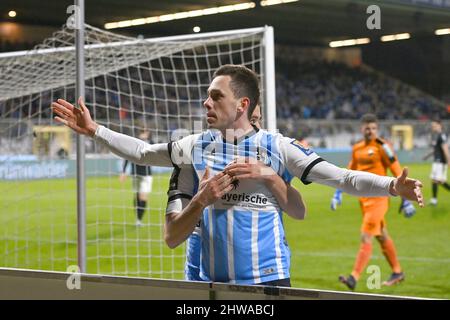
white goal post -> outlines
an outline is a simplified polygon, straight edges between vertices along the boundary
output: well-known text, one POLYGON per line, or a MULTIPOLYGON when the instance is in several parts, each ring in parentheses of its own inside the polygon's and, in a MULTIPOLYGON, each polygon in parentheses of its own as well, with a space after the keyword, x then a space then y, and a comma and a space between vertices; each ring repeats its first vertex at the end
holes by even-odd
MULTIPOLYGON (((61 97, 75 103, 76 56, 75 47, 75 31, 65 26, 33 50, 0 54, 0 201, 0 267, 6 267, 66 271, 69 266, 77 264, 77 241, 75 135, 64 136, 56 130, 40 128, 59 127, 52 119, 50 103, 61 97), (34 153, 37 141, 42 146, 34 153)), ((260 75, 262 94, 261 104, 267 129, 276 129, 274 43, 272 27, 267 27, 147 39, 127 37, 85 25, 85 101, 96 121, 117 131, 136 136, 143 129, 150 131, 152 142, 168 142, 173 130, 182 128, 192 132, 195 128, 194 124, 204 122, 203 102, 213 73, 219 66, 229 63, 246 65, 260 75)), ((86 272, 91 273, 174 279, 183 279, 184 247, 172 251, 165 245, 162 234, 170 168, 153 168, 153 187, 148 199, 142 227, 135 226, 135 203, 136 193, 132 185, 132 177, 121 183, 118 178, 123 168, 123 161, 86 138, 85 144, 86 152, 85 172, 86 176, 86 272)))

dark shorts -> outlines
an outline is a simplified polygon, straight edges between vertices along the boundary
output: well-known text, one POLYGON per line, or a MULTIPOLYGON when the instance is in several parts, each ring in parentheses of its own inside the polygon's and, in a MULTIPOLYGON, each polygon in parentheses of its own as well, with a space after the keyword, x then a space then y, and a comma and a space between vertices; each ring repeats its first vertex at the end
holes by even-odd
POLYGON ((290 278, 285 278, 287 279, 281 279, 272 281, 264 282, 257 285, 260 285, 274 286, 285 287, 291 287, 290 278))

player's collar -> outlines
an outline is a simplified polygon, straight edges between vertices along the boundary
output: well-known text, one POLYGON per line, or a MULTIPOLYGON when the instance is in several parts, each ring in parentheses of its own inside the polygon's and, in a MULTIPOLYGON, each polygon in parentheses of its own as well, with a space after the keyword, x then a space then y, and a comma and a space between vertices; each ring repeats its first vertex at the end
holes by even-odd
MULTIPOLYGON (((239 144, 243 141, 250 138, 259 132, 259 129, 255 126, 252 123, 252 130, 250 131, 238 138, 235 137, 234 139, 234 143, 235 145, 239 144)), ((222 139, 223 143, 230 143, 225 140, 225 137, 222 136, 222 139)))
POLYGON ((258 133, 260 129, 258 127, 251 123, 251 125, 253 128, 256 134, 257 133, 258 133))

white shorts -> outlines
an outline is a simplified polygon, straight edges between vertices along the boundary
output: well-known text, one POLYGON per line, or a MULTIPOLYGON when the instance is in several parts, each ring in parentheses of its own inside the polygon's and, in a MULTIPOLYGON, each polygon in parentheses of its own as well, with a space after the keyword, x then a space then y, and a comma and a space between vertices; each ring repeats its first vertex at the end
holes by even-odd
POLYGON ((446 182, 447 180, 447 169, 448 165, 447 164, 434 162, 432 165, 432 169, 430 177, 433 180, 441 182, 446 182))
POLYGON ((133 177, 133 190, 134 192, 143 193, 151 193, 152 191, 152 183, 153 177, 151 176, 137 176, 133 177))

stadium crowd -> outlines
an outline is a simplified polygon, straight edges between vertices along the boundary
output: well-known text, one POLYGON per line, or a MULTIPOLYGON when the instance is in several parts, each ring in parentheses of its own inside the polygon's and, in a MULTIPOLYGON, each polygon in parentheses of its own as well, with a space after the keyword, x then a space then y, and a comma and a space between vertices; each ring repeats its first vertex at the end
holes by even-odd
MULTIPOLYGON (((301 138, 313 135, 317 137, 329 136, 336 133, 336 120, 347 119, 358 119, 365 113, 375 113, 380 120, 426 120, 438 115, 443 119, 450 119, 450 115, 443 103, 411 86, 365 67, 351 67, 343 63, 329 62, 322 59, 303 58, 297 59, 278 53, 276 64, 276 92, 278 127, 283 134, 301 138), (327 120, 333 124, 309 125, 307 121, 311 119, 327 120)), ((94 104, 93 113, 95 118, 110 124, 116 130, 128 132, 125 128, 136 120, 145 117, 157 134, 156 140, 166 140, 169 133, 180 127, 189 129, 193 127, 192 120, 203 120, 203 111, 202 103, 206 94, 206 84, 209 76, 207 70, 187 72, 173 72, 170 67, 171 60, 158 59, 138 68, 133 67, 104 76, 100 76, 86 81, 86 100, 89 106, 94 104)), ((57 97, 64 97, 70 101, 75 101, 75 89, 71 87, 58 89, 0 102, 0 119, 18 119, 33 118, 50 120, 51 112, 49 105, 57 97)), ((354 127, 342 124, 342 131, 352 135, 356 133, 354 127)), ((325 140, 317 144, 326 147, 325 140)), ((9 137, 16 135, 10 132, 9 137)))
POLYGON ((425 120, 439 114, 443 118, 449 118, 447 110, 433 98, 406 84, 401 82, 361 67, 352 68, 342 63, 319 61, 304 62, 293 65, 291 60, 288 64, 279 59, 277 66, 277 113, 280 118, 289 119, 358 119, 364 114, 370 112, 376 114, 379 119, 391 120, 408 119, 425 120))
MULTIPOLYGON (((292 61, 285 63, 280 57, 276 66, 277 116, 281 119, 359 119, 361 115, 370 112, 374 113, 382 120, 391 120, 408 119, 425 120, 437 115, 444 119, 449 119, 450 115, 442 104, 435 99, 406 84, 372 71, 365 70, 361 67, 353 68, 342 63, 319 61, 300 62, 296 65, 292 65, 292 61)), ((92 86, 96 88, 95 99, 99 105, 111 105, 113 110, 97 109, 99 118, 117 118, 125 115, 132 103, 135 110, 143 110, 142 105, 145 101, 138 94, 134 96, 123 90, 118 90, 119 82, 115 78, 98 77, 93 85, 92 81, 87 82, 87 103, 93 98, 92 86), (119 109, 126 113, 120 115, 119 109), (117 92, 122 92, 120 99, 117 92)), ((156 100, 157 113, 163 114, 167 112, 173 115, 177 113, 183 106, 175 102, 177 98, 186 101, 201 101, 203 93, 199 93, 197 87, 194 91, 189 88, 160 88, 146 84, 142 86, 136 81, 131 81, 132 93, 139 93, 143 92, 145 96, 158 98, 147 101, 156 100)), ((51 94, 43 95, 48 101, 31 102, 31 110, 23 110, 27 115, 34 114, 38 108, 38 104, 47 105, 51 102, 51 94)), ((5 102, 0 102, 0 115, 8 113, 8 107, 5 102)), ((17 110, 8 117, 19 117, 17 110)), ((200 115, 201 109, 193 110, 195 114, 200 115)), ((47 111, 43 116, 49 116, 47 111)), ((124 85, 129 86, 129 82, 124 85)))

